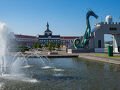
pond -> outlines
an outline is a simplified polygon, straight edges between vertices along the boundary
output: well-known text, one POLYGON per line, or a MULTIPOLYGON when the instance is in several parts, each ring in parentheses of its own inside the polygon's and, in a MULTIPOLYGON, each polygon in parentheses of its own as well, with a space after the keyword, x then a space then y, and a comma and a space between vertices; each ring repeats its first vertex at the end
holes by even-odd
POLYGON ((28 78, 33 78, 29 81, 30 80, 26 81, 15 79, 9 79, 1 77, 0 80, 0 90, 40 90, 80 90, 119 90, 120 88, 120 67, 119 65, 107 64, 108 63, 94 62, 86 59, 78 58, 50 58, 49 61, 51 65, 45 66, 46 63, 40 63, 40 59, 38 58, 29 58, 28 61, 28 65, 29 63, 30 67, 22 68, 22 70, 28 78))

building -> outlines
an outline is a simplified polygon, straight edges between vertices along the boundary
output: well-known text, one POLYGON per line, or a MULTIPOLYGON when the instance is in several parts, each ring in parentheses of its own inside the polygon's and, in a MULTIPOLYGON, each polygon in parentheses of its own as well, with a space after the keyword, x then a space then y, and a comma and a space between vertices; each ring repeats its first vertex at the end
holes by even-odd
POLYGON ((31 36, 27 35, 15 34, 15 40, 19 46, 21 46, 32 47, 35 42, 38 42, 38 36, 31 36))
POLYGON ((43 35, 32 36, 28 35, 15 34, 15 41, 19 44, 17 45, 29 47, 33 47, 33 44, 36 42, 40 42, 43 46, 44 43, 48 44, 49 42, 53 42, 54 44, 59 43, 61 44, 61 47, 73 47, 73 45, 74 39, 79 38, 81 37, 77 36, 67 36, 53 35, 51 30, 49 28, 49 24, 47 23, 46 27, 48 28, 45 30, 43 35))
POLYGON ((59 43, 60 43, 60 35, 53 35, 51 29, 50 31, 48 21, 46 27, 48 28, 44 31, 44 35, 39 35, 39 42, 42 44, 47 43, 48 45, 49 42, 53 42, 54 44, 59 43))
POLYGON ((109 34, 113 35, 114 39, 113 37, 113 46, 114 52, 118 53, 119 51, 120 53, 120 22, 113 22, 112 19, 112 15, 111 17, 110 15, 106 17, 106 22, 102 22, 95 24, 95 28, 94 29, 91 33, 91 38, 89 42, 89 48, 94 50, 96 52, 104 52, 104 47, 105 49, 104 44, 104 34, 109 34))
POLYGON ((60 47, 73 47, 74 40, 81 37, 77 36, 61 36, 60 38, 61 44, 62 46, 60 47))

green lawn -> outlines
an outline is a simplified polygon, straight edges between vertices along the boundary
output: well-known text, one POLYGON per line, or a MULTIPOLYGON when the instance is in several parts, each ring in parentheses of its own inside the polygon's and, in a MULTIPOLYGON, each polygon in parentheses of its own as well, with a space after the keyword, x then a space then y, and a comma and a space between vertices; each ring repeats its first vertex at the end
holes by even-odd
POLYGON ((113 55, 115 56, 108 56, 108 54, 104 54, 103 52, 103 54, 99 53, 95 53, 90 55, 102 57, 111 58, 120 59, 120 53, 119 55, 115 54, 113 55))

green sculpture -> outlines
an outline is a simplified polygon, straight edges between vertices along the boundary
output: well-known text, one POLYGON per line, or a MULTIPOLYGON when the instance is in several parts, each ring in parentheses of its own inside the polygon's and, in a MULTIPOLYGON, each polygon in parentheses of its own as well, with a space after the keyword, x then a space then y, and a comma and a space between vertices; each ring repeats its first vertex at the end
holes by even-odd
POLYGON ((86 30, 82 38, 80 39, 75 39, 74 42, 74 46, 76 49, 83 48, 86 46, 89 40, 90 35, 91 31, 91 28, 89 20, 90 16, 94 16, 97 20, 98 17, 91 9, 87 12, 86 17, 86 26, 87 24, 86 30))

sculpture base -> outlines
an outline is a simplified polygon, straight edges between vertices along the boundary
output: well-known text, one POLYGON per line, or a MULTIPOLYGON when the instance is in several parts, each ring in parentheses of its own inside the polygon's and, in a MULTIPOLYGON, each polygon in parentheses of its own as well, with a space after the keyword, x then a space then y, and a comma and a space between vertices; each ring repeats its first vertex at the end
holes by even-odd
POLYGON ((69 49, 68 48, 67 53, 89 53, 91 51, 88 49, 81 48, 79 49, 69 49))

